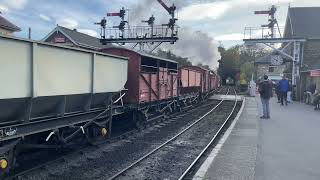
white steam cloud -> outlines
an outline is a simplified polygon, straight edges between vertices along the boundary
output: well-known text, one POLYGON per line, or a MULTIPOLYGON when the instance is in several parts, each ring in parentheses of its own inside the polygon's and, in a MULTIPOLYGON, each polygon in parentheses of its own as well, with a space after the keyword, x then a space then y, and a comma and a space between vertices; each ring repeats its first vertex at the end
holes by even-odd
MULTIPOLYGON (((183 26, 179 29, 179 39, 175 45, 169 46, 165 46, 166 49, 170 50, 176 54, 183 57, 187 57, 194 65, 200 64, 207 65, 212 68, 216 68, 218 65, 218 61, 220 58, 220 54, 218 51, 218 43, 211 37, 207 33, 199 31, 194 31, 190 28, 183 26)), ((156 19, 156 24, 168 23, 170 17, 168 13, 161 6, 156 0, 138 0, 139 3, 132 7, 130 13, 131 17, 130 20, 132 24, 140 24, 141 20, 145 20, 153 14, 155 15, 156 19)), ((169 1, 165 0, 164 1, 169 7, 174 3, 179 11, 186 7, 190 6, 190 1, 182 0, 173 0, 169 1)))
POLYGON ((193 64, 193 65, 197 65, 200 63, 204 65, 208 65, 211 68, 216 68, 218 65, 218 61, 221 57, 217 47, 219 47, 218 46, 215 40, 206 33, 198 31, 195 32, 188 28, 181 28, 179 32, 179 36, 180 40, 172 47, 172 51, 178 55, 184 57, 188 57, 189 59, 193 64))
POLYGON ((154 3, 154 1, 148 0, 142 0, 144 1, 139 1, 139 4, 134 5, 134 6, 131 12, 130 13, 131 18, 130 21, 135 24, 140 24, 141 20, 145 20, 146 16, 151 16, 151 13, 150 15, 145 12, 151 12, 145 8, 147 7, 151 7, 154 3))

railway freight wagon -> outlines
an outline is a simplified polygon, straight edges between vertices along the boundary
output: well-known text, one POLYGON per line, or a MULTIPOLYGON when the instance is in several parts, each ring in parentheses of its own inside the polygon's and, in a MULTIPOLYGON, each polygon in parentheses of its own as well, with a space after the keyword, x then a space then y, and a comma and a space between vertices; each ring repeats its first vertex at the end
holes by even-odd
POLYGON ((197 66, 184 66, 179 68, 179 81, 180 79, 179 94, 181 96, 186 96, 198 94, 200 96, 205 96, 209 93, 218 88, 218 84, 215 82, 218 80, 218 76, 211 71, 197 66))
POLYGON ((112 115, 122 112, 114 108, 113 95, 118 94, 124 87, 127 80, 128 64, 127 58, 119 57, 91 51, 53 45, 45 43, 9 37, 0 36, 0 110, 0 165, 1 173, 6 172, 14 166, 15 150, 19 151, 25 147, 51 148, 56 147, 60 147, 69 143, 76 137, 82 136, 89 139, 95 136, 97 132, 106 135, 111 134, 112 119, 112 115))
POLYGON ((215 73, 214 74, 215 78, 214 85, 215 90, 216 89, 220 87, 221 83, 220 76, 215 73))
POLYGON ((211 71, 209 73, 209 90, 211 91, 217 89, 219 86, 219 76, 214 73, 215 72, 211 71))
POLYGON ((193 95, 205 91, 207 87, 206 84, 206 75, 202 69, 198 67, 194 66, 184 66, 179 68, 179 80, 180 78, 179 94, 180 96, 193 95))
POLYGON ((145 118, 149 119, 154 118, 160 114, 166 109, 172 110, 171 105, 173 106, 175 100, 178 96, 178 66, 177 62, 171 60, 153 56, 123 48, 119 47, 103 49, 102 52, 115 55, 127 57, 130 59, 128 64, 129 68, 128 73, 129 73, 128 80, 126 86, 127 92, 124 98, 124 102, 128 108, 130 107, 142 113, 145 118))

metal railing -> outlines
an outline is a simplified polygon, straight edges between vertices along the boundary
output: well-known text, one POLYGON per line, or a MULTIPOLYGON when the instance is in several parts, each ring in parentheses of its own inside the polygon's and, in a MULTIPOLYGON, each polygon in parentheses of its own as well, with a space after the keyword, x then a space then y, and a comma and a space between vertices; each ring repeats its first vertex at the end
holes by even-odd
MULTIPOLYGON (((270 29, 267 27, 245 27, 244 34, 244 39, 270 39, 272 34, 270 29)), ((284 31, 284 27, 275 27, 274 31, 274 35, 273 38, 281 38, 283 35, 284 31)))
POLYGON ((125 28, 123 31, 117 28, 106 28, 106 38, 111 39, 115 39, 126 38, 124 39, 133 38, 168 38, 173 36, 177 36, 179 27, 175 26, 173 33, 167 26, 152 26, 154 27, 148 26, 132 26, 125 28))

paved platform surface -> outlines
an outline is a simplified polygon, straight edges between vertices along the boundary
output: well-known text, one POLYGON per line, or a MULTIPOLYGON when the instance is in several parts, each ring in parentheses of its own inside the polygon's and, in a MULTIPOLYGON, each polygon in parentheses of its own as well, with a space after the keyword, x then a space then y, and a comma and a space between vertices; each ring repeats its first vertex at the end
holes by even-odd
POLYGON ((229 136, 223 145, 219 152, 214 152, 215 150, 210 154, 209 158, 217 153, 217 154, 212 163, 208 168, 205 173, 203 177, 198 177, 195 179, 208 179, 212 180, 231 179, 252 179, 254 176, 254 170, 255 166, 257 149, 258 131, 258 111, 256 102, 254 98, 246 98, 244 108, 242 113, 235 125, 229 136))
POLYGON ((237 97, 238 102, 239 101, 242 101, 243 96, 242 98, 242 96, 228 95, 221 95, 217 94, 217 95, 212 96, 208 99, 219 100, 224 100, 222 99, 226 100, 235 101, 237 97))
POLYGON ((299 103, 290 104, 286 107, 276 103, 276 99, 275 98, 271 100, 271 119, 267 120, 261 120, 260 125, 258 149, 257 161, 256 166, 255 179, 260 180, 276 180, 280 179, 297 180, 320 180, 320 111, 314 111, 312 106, 299 103))
POLYGON ((307 180, 320 179, 320 112, 313 110, 312 106, 308 106, 300 103, 294 103, 287 106, 281 106, 277 103, 275 98, 271 100, 271 119, 259 119, 259 115, 261 106, 259 98, 246 98, 246 103, 243 112, 234 127, 229 136, 218 152, 214 149, 208 158, 213 160, 208 166, 205 173, 199 170, 194 179, 225 180, 248 180, 252 179, 261 180, 307 180))

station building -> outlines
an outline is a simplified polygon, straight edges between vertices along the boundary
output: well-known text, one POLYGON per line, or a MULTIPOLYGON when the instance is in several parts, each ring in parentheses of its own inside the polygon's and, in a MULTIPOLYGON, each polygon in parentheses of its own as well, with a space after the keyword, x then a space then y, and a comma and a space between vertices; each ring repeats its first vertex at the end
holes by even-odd
POLYGON ((8 20, 2 16, 0 14, 0 35, 5 35, 9 36, 13 35, 14 32, 18 32, 22 30, 17 26, 12 23, 8 20))
POLYGON ((280 80, 286 67, 287 66, 283 64, 279 66, 272 65, 271 60, 272 55, 267 55, 256 60, 255 63, 256 77, 261 78, 265 75, 268 75, 271 80, 280 80))
POLYGON ((102 49, 110 47, 112 45, 102 45, 99 39, 95 37, 82 33, 77 31, 77 29, 71 29, 61 26, 57 25, 43 40, 45 42, 64 45, 74 47, 90 50, 99 51, 102 49))
MULTIPOLYGON (((306 42, 301 46, 301 50, 300 54, 301 58, 300 71, 300 80, 298 88, 298 97, 302 97, 303 93, 306 89, 311 83, 316 83, 318 89, 320 89, 320 30, 320 23, 319 19, 320 15, 320 7, 289 7, 288 11, 284 34, 284 38, 305 38, 306 42)), ((287 63, 286 72, 291 72, 291 63, 287 63)), ((289 49, 292 51, 292 48, 289 49)))

